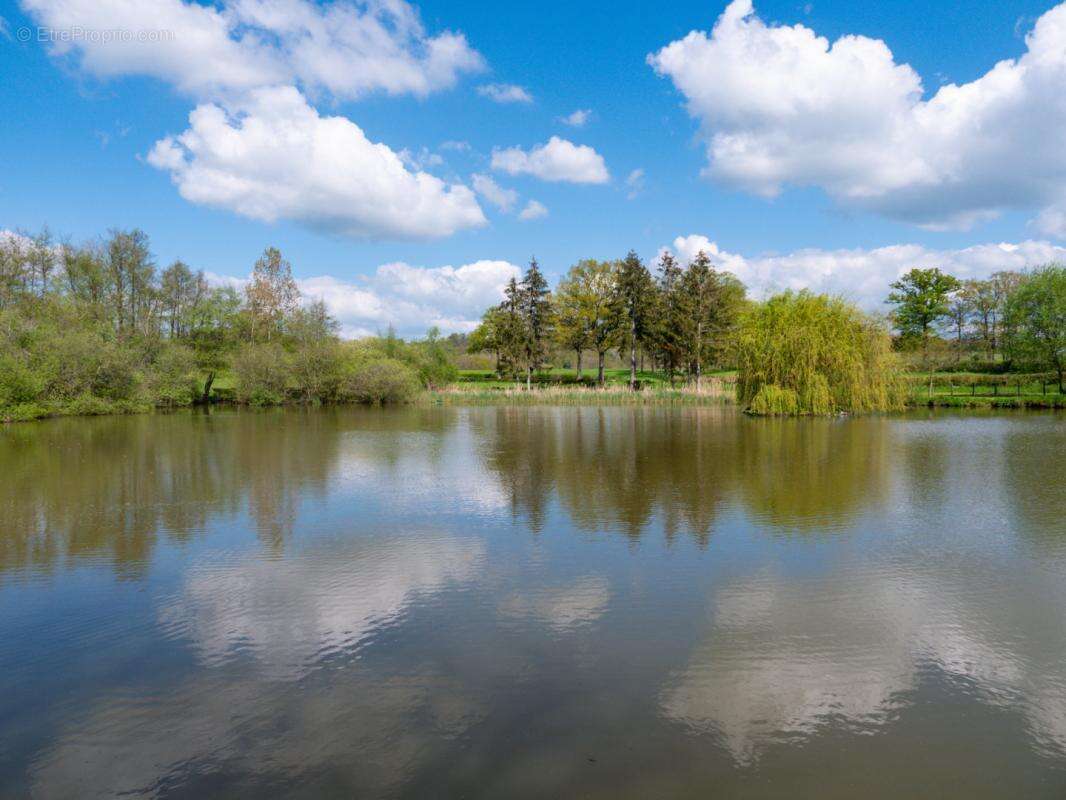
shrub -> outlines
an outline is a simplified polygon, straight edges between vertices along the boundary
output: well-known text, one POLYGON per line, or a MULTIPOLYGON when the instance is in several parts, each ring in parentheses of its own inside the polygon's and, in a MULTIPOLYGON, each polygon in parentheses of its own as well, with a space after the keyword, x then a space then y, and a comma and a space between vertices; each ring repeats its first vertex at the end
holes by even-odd
POLYGON ((42 394, 44 388, 43 383, 39 376, 25 364, 11 356, 0 356, 0 408, 32 403, 42 394))
POLYGON ((859 413, 903 408, 907 390, 888 334, 881 325, 841 299, 805 292, 780 294, 750 309, 741 320, 737 343, 738 376, 737 387, 738 402, 751 413, 826 415, 843 411, 859 413))
POLYGON ((187 406, 192 404, 198 395, 198 376, 194 354, 186 347, 172 344, 163 348, 150 368, 147 383, 148 397, 153 404, 163 406, 187 406))
POLYGON ((291 357, 290 372, 293 384, 306 402, 329 402, 335 399, 339 390, 342 364, 340 348, 333 340, 324 340, 300 345, 291 357))
POLYGON ((378 404, 410 402, 417 394, 420 387, 418 376, 411 367, 395 359, 381 358, 350 363, 340 386, 341 399, 354 402, 378 404))
POLYGON ((283 403, 285 399, 288 374, 288 359, 283 349, 278 344, 249 344, 241 348, 234 356, 233 369, 236 379, 236 396, 238 400, 255 406, 277 405, 283 403))

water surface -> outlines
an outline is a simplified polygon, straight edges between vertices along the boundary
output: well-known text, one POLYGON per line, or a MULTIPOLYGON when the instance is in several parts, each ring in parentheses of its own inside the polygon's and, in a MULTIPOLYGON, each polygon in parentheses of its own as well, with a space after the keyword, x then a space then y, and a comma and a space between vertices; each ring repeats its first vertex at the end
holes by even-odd
POLYGON ((933 415, 831 420, 752 420, 719 408, 487 408, 196 413, 53 421, 0 428, 0 797, 423 797, 1060 798, 1066 795, 1066 419, 1055 414, 933 415))

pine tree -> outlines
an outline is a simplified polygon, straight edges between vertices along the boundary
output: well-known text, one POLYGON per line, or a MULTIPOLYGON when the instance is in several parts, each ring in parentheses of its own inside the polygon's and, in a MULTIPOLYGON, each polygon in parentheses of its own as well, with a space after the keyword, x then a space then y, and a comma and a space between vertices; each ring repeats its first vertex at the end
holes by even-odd
POLYGON ((637 387, 637 347, 651 341, 657 303, 657 289, 648 270, 635 252, 631 250, 619 264, 615 284, 614 309, 630 353, 630 388, 634 391, 637 387))
POLYGON ((684 304, 681 289, 682 268, 673 255, 666 250, 660 258, 657 283, 660 301, 654 327, 654 347, 672 386, 676 371, 683 362, 684 344, 682 334, 684 304))
POLYGON ((535 370, 539 369, 546 359, 553 330, 552 305, 547 282, 540 270, 537 261, 533 257, 519 288, 519 309, 523 324, 523 349, 527 390, 531 389, 532 375, 535 370))

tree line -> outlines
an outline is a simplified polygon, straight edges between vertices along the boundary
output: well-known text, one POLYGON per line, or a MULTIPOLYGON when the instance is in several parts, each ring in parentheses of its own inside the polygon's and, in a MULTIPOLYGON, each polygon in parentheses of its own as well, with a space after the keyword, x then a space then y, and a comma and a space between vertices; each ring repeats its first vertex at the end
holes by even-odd
POLYGON ((450 350, 434 331, 421 341, 405 342, 392 332, 356 342, 340 341, 337 324, 322 302, 305 302, 293 277, 291 265, 276 248, 268 247, 252 267, 251 278, 243 288, 210 285, 204 274, 179 260, 161 269, 155 261, 147 234, 139 230, 113 230, 102 240, 80 245, 57 242, 46 229, 35 236, 9 235, 0 240, 0 418, 29 418, 54 414, 129 411, 153 405, 186 405, 226 397, 251 404, 270 405, 298 399, 307 402, 389 402, 409 399, 424 386, 440 386, 456 379, 450 350), (224 374, 230 387, 216 389, 216 379, 224 374))
POLYGON ((894 306, 891 318, 900 335, 898 342, 900 349, 920 352, 925 367, 931 370, 938 351, 947 350, 956 369, 963 366, 963 356, 968 353, 970 358, 969 368, 1011 371, 1020 368, 1046 369, 1056 373, 1060 392, 1064 392, 1063 375, 1066 365, 1066 266, 1049 264, 1025 272, 999 271, 986 280, 961 280, 936 268, 914 268, 892 283, 887 302, 894 306))
POLYGON ((638 387, 638 352, 647 355, 672 384, 679 375, 692 379, 698 388, 704 369, 720 363, 728 350, 741 314, 748 304, 743 284, 729 273, 715 270, 703 252, 683 268, 669 252, 660 256, 655 276, 633 250, 617 261, 582 260, 571 267, 552 294, 535 258, 520 281, 512 277, 505 290, 503 302, 485 311, 480 324, 467 340, 470 352, 492 352, 495 356, 498 375, 532 384, 533 374, 548 362, 554 350, 574 352, 577 381, 584 380, 582 356, 589 351, 597 356, 596 383, 604 386, 606 355, 615 349, 628 360, 631 388, 638 387))
POLYGON ((535 258, 522 278, 509 281, 502 302, 488 309, 467 342, 469 351, 494 353, 498 376, 532 385, 534 375, 565 351, 574 353, 577 381, 583 381, 582 355, 590 351, 597 357, 596 383, 605 384, 604 361, 613 350, 629 364, 629 386, 638 387, 638 352, 672 384, 679 377, 698 387, 707 367, 731 367, 739 369, 738 390, 744 405, 774 409, 802 409, 801 413, 888 409, 902 405, 900 376, 906 364, 894 354, 918 354, 928 370, 944 351, 953 352, 954 368, 959 369, 964 351, 969 353, 968 369, 1005 372, 1021 366, 1055 371, 1062 389, 1066 349, 1066 269, 1054 263, 1023 272, 1001 271, 984 280, 962 281, 936 268, 914 268, 892 283, 886 300, 894 309, 886 316, 867 314, 839 297, 787 292, 758 303, 748 299, 744 285, 732 274, 715 269, 704 251, 683 266, 669 251, 660 255, 654 274, 632 250, 622 260, 581 260, 571 267, 552 292, 535 258))

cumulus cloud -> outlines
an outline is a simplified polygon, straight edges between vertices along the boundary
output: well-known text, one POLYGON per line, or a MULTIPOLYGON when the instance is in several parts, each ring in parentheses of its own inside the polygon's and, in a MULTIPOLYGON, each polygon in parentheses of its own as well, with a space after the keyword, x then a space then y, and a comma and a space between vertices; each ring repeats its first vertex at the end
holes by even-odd
POLYGON ((546 181, 597 184, 607 183, 610 177, 603 158, 591 147, 584 145, 576 145, 569 141, 553 135, 546 144, 538 145, 527 151, 519 147, 492 150, 491 168, 513 175, 528 174, 546 181))
POLYGON ((708 34, 697 30, 648 56, 649 64, 684 95, 690 114, 700 122, 708 156, 707 176, 771 197, 788 185, 819 185, 840 203, 935 228, 966 227, 1009 208, 1044 208, 1066 200, 1066 150, 1059 145, 1059 133, 1066 124, 1062 87, 1066 84, 1066 3, 1041 15, 1026 39, 1027 51, 1020 58, 1001 61, 979 78, 966 84, 946 84, 925 100, 921 78, 910 65, 897 63, 885 42, 858 35, 846 35, 832 43, 801 24, 789 27, 769 25, 754 15, 751 0, 733 0, 708 34))
POLYGON ((43 26, 61 30, 127 30, 137 34, 129 37, 82 37, 74 41, 57 41, 50 46, 54 55, 75 57, 87 72, 103 78, 129 74, 149 75, 167 81, 186 93, 201 97, 243 91, 254 87, 292 82, 311 92, 325 91, 341 99, 354 99, 373 91, 421 96, 454 86, 461 74, 484 69, 484 61, 460 33, 446 31, 429 37, 415 9, 403 0, 364 3, 341 0, 324 5, 306 0, 227 0, 211 6, 184 0, 22 0, 23 9, 43 26))
POLYGON ((534 199, 530 199, 518 215, 520 220, 525 221, 529 221, 539 219, 547 216, 549 212, 546 206, 534 199))
POLYGON ((707 254, 716 268, 731 272, 744 282, 757 298, 788 289, 797 290, 804 288, 843 295, 871 310, 883 310, 889 283, 911 268, 936 266, 962 279, 986 277, 999 270, 1019 270, 1054 261, 1066 261, 1066 248, 1043 241, 1028 240, 1018 243, 981 244, 954 250, 939 250, 915 244, 901 244, 871 249, 802 249, 788 254, 748 257, 722 250, 717 243, 702 234, 676 237, 671 250, 686 264, 701 250, 707 254))
POLYGON ((303 222, 311 227, 360 238, 424 238, 446 236, 458 230, 480 226, 487 222, 471 188, 447 183, 426 172, 408 170, 400 156, 385 145, 371 142, 357 125, 343 116, 321 116, 293 86, 255 89, 230 110, 216 104, 201 104, 189 115, 190 126, 184 133, 158 141, 146 159, 150 164, 169 173, 182 196, 191 202, 226 209, 250 218, 270 222, 283 218, 303 222))
POLYGON ((509 213, 518 200, 518 194, 515 190, 502 188, 491 176, 481 174, 474 174, 471 179, 474 190, 501 211, 505 213, 509 213))
POLYGON ((340 322, 342 335, 351 338, 372 335, 392 325, 404 336, 420 336, 433 325, 445 333, 472 331, 476 326, 484 310, 502 299, 505 286, 512 277, 519 278, 522 272, 516 265, 500 260, 480 260, 457 267, 449 266, 427 268, 396 262, 379 266, 373 275, 354 282, 341 280, 331 276, 319 276, 299 280, 298 285, 306 299, 323 301, 332 315, 340 322))
POLYGON ((478 94, 488 98, 497 103, 505 104, 510 103, 532 103, 534 97, 525 89, 519 85, 495 83, 479 86, 477 90, 478 94))
POLYGON ((589 121, 592 113, 590 109, 577 109, 570 114, 560 119, 560 121, 573 127, 582 127, 589 121))

